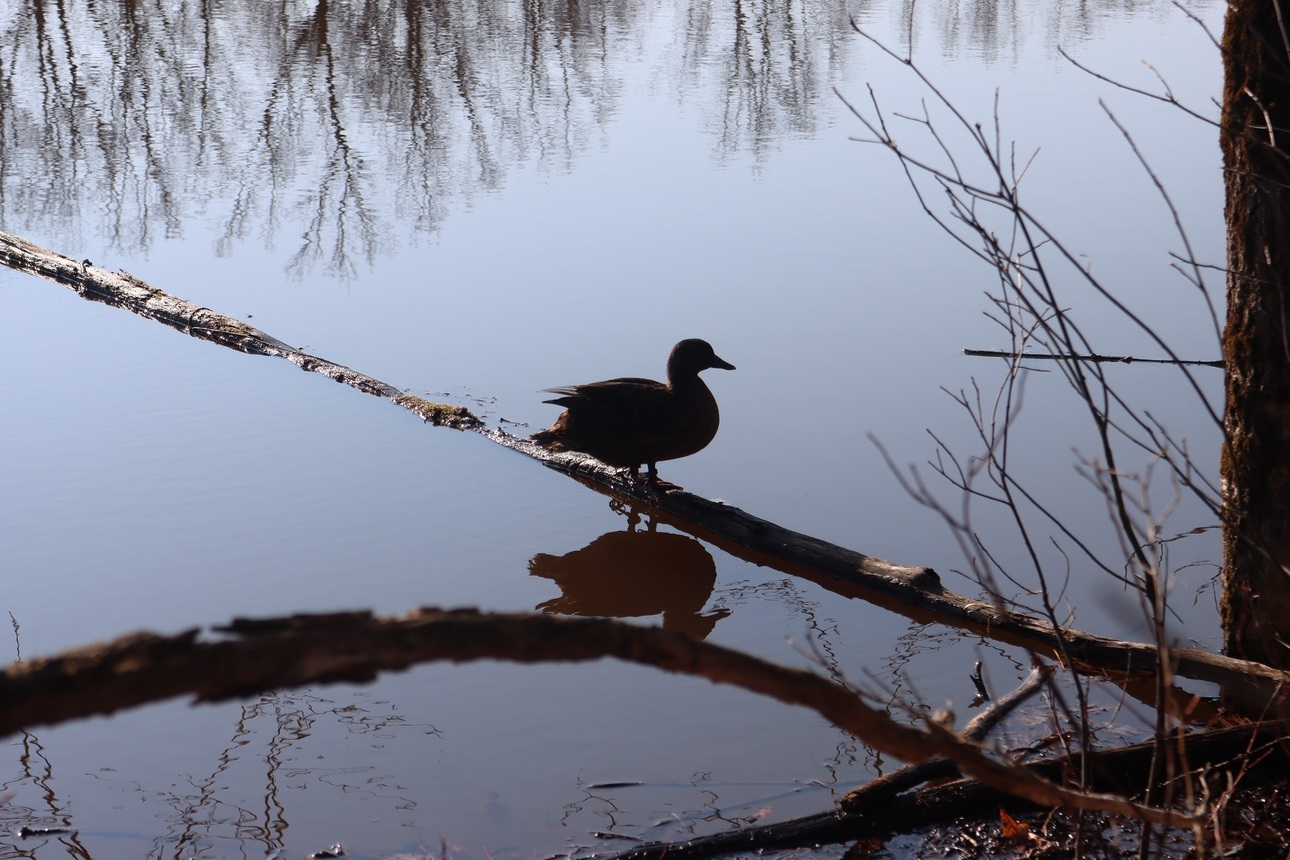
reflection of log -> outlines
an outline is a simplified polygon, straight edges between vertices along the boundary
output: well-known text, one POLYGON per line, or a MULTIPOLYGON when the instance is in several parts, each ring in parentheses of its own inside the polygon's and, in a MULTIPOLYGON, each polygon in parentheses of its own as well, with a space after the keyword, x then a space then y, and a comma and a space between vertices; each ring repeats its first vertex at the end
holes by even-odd
MULTIPOLYGON (((784 528, 733 507, 683 492, 660 493, 641 484, 629 484, 618 471, 579 455, 553 454, 525 439, 487 427, 464 407, 432 403, 399 392, 384 382, 299 351, 239 321, 173 297, 127 274, 111 272, 37 247, 16 237, 0 232, 0 264, 62 283, 86 298, 117 305, 197 337, 250 353, 284 357, 302 367, 396 402, 435 423, 475 431, 504 446, 546 463, 610 494, 644 504, 668 522, 739 557, 808 578, 838 593, 871 601, 919 621, 952 625, 1057 658, 1061 640, 1079 669, 1104 672, 1120 678, 1131 689, 1142 683, 1142 699, 1154 702, 1153 678, 1159 658, 1153 645, 1120 641, 1067 629, 1057 631, 1047 622, 947 591, 933 570, 890 563, 784 528)), ((1253 714, 1264 714, 1273 695, 1290 676, 1257 663, 1232 659, 1191 648, 1176 648, 1168 653, 1177 676, 1222 684, 1230 705, 1246 707, 1253 714)))
POLYGON ((953 760, 962 773, 1037 805, 1097 809, 1170 826, 1186 826, 1190 821, 1185 814, 1150 807, 1121 797, 1077 791, 994 759, 935 719, 920 728, 896 722, 885 709, 835 681, 801 669, 782 667, 746 654, 670 632, 612 621, 529 615, 487 614, 426 608, 402 618, 376 618, 361 612, 236 622, 221 631, 229 636, 215 641, 200 641, 195 629, 170 637, 138 634, 61 656, 10 665, 0 676, 0 734, 194 693, 199 700, 217 700, 278 688, 325 682, 367 682, 381 670, 400 670, 421 662, 501 659, 524 663, 597 660, 607 656, 735 686, 789 704, 810 708, 841 729, 859 736, 872 748, 912 763, 941 755, 953 760))

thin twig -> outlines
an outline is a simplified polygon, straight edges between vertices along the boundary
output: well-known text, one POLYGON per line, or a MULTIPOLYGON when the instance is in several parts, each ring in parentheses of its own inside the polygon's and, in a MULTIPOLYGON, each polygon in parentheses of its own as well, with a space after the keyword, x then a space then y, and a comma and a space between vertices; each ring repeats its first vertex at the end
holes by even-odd
POLYGON ((1224 360, 1190 360, 1170 358, 1141 358, 1130 356, 1116 356, 1096 354, 1040 353, 1020 353, 1012 351, 971 349, 963 349, 965 355, 977 357, 995 357, 1025 360, 1049 360, 1094 362, 1157 364, 1207 366, 1221 368, 1225 366, 1224 360))

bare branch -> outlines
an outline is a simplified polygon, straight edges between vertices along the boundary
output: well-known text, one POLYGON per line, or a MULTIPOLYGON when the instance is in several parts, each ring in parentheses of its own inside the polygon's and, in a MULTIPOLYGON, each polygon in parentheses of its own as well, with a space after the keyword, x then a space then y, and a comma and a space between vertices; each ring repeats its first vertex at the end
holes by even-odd
POLYGON ((1143 358, 1128 356, 1115 356, 1095 354, 1072 355, 1072 354, 1020 352, 999 350, 963 349, 965 355, 976 357, 996 357, 1023 360, 1051 360, 1093 362, 1093 363, 1108 362, 1130 364, 1134 363, 1149 364, 1163 364, 1176 365, 1181 364, 1222 368, 1226 365, 1223 360, 1198 360, 1143 358))
POLYGON ((1148 63, 1144 63, 1154 74, 1166 91, 1163 95, 1129 85, 1094 70, 1079 62, 1062 47, 1058 45, 1058 51, 1061 56, 1081 71, 1102 82, 1137 95, 1171 105, 1186 114, 1216 128, 1220 125, 1218 121, 1184 105, 1176 99, 1166 81, 1156 68, 1148 63))

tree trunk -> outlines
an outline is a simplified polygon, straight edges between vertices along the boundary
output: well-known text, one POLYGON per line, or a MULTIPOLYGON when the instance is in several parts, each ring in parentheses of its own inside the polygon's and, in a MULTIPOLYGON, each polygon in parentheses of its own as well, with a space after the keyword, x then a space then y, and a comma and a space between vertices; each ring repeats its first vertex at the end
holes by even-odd
POLYGON ((1287 48, 1290 7, 1279 12, 1280 0, 1231 0, 1223 40, 1225 83, 1220 142, 1225 166, 1228 276, 1228 314, 1223 346, 1227 367, 1225 426, 1227 439, 1222 459, 1225 552, 1223 618, 1226 653, 1284 668, 1290 665, 1290 467, 1290 269, 1290 53, 1287 48))

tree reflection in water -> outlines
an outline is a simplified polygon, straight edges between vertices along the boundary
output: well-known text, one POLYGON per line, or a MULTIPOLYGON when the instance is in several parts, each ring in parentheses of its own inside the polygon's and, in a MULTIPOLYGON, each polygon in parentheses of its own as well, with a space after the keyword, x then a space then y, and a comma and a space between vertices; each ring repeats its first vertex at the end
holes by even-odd
MULTIPOLYGON (((680 0, 667 8, 615 0, 600 4, 413 2, 98 4, 18 0, 0 11, 0 225, 14 233, 42 233, 53 246, 77 248, 85 235, 100 236, 128 255, 209 227, 215 252, 226 256, 251 243, 291 242, 286 264, 296 275, 320 268, 342 278, 354 276, 365 263, 436 232, 462 203, 500 189, 519 168, 570 171, 622 114, 629 88, 651 87, 651 98, 672 109, 672 99, 701 115, 719 164, 749 151, 759 163, 787 138, 818 133, 822 105, 855 43, 846 25, 848 16, 905 15, 911 44, 919 39, 913 4, 808 0, 795 4, 680 0), (664 42, 661 52, 640 50, 650 40, 664 42)), ((368 792, 370 775, 329 759, 327 768, 282 768, 310 732, 372 730, 366 712, 292 693, 249 704, 207 774, 166 794, 169 855, 219 839, 243 840, 269 851, 281 845, 283 785, 368 792), (265 793, 241 803, 223 784, 260 785, 265 793)), ((541 608, 582 614, 663 615, 665 625, 703 636, 752 590, 764 594, 777 584, 724 587, 713 604, 712 557, 689 537, 629 530, 603 536, 563 558, 538 554, 530 571, 551 578, 564 592, 541 608), (594 563, 573 573, 565 565, 573 555, 594 563)), ((993 57, 1013 42, 1027 11, 1014 2, 938 9, 919 4, 919 19, 933 22, 951 48, 993 57)), ((23 781, 32 784, 0 810, 0 822, 32 818, 51 824, 69 819, 49 783, 53 768, 34 735, 22 736, 23 781)), ((1074 15, 1048 4, 1066 38, 1078 38, 1107 8, 1132 5, 1114 0, 1084 4, 1074 15)), ((835 670, 835 623, 802 605, 825 668, 835 670)), ((923 630, 900 640, 887 668, 897 690, 904 690, 905 667, 928 642, 923 630)), ((834 763, 855 758, 855 748, 842 739, 834 763)), ((72 856, 89 856, 74 837, 60 837, 72 856)), ((785 606, 797 592, 783 579, 785 606)))
MULTIPOLYGON (((216 219, 215 251, 225 256, 243 241, 301 237, 287 266, 299 275, 320 265, 335 276, 354 276, 360 264, 438 229, 455 204, 502 186, 508 171, 525 164, 567 171, 617 114, 621 95, 640 72, 637 44, 651 35, 664 12, 628 2, 480 4, 461 1, 220 4, 57 4, 31 0, 0 14, 0 44, 8 45, 1 78, 0 223, 19 234, 39 229, 72 246, 83 233, 103 233, 123 252, 150 248, 159 238, 179 238, 194 218, 216 219)), ((832 0, 803 15, 764 0, 755 4, 680 4, 676 87, 683 88, 697 76, 715 76, 713 115, 721 152, 770 147, 778 134, 811 132, 814 107, 823 95, 817 51, 832 65, 844 37, 844 3, 832 0)))

